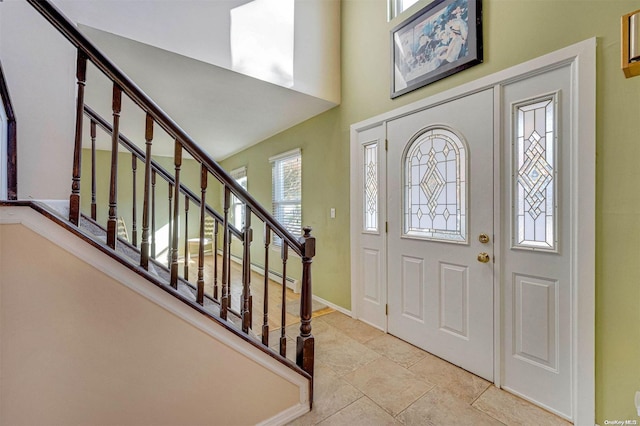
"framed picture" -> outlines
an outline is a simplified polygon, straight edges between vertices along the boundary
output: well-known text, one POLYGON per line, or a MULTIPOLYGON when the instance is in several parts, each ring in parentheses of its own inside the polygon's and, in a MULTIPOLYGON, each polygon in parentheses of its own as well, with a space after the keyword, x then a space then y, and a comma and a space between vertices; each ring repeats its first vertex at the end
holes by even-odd
POLYGON ((395 98, 482 62, 482 25, 481 0, 435 0, 391 30, 391 98, 395 98))

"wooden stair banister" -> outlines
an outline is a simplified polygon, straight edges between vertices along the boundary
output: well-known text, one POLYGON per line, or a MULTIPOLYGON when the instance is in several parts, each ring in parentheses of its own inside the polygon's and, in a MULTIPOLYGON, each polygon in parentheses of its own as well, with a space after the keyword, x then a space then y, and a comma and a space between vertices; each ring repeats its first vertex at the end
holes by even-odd
MULTIPOLYGON (((99 126, 111 134, 111 170, 106 241, 109 247, 116 249, 118 146, 125 146, 132 154, 132 167, 134 175, 138 159, 145 164, 142 236, 140 266, 148 269, 150 257, 155 257, 155 203, 156 175, 167 181, 169 200, 169 244, 166 263, 171 272, 170 286, 177 290, 178 272, 177 264, 178 244, 179 196, 185 197, 185 214, 191 201, 201 208, 199 260, 203 257, 202 239, 203 219, 205 214, 215 218, 216 244, 220 224, 223 233, 220 317, 226 319, 229 312, 241 316, 243 332, 248 333, 251 326, 252 310, 252 297, 250 293, 250 245, 253 239, 251 216, 263 222, 268 233, 272 232, 282 240, 283 282, 281 355, 286 358, 285 319, 286 264, 289 249, 302 259, 302 272, 300 310, 301 325, 296 348, 296 364, 307 373, 313 375, 314 338, 311 332, 311 306, 312 294, 311 265, 315 252, 315 238, 310 234, 311 228, 305 228, 303 237, 295 237, 261 205, 170 117, 91 42, 48 0, 26 0, 78 50, 76 71, 77 89, 76 133, 70 202, 70 222, 77 226, 80 221, 80 194, 83 121, 86 113, 91 121, 92 150, 95 150, 95 125, 99 126), (84 104, 84 92, 88 60, 113 83, 112 103, 113 125, 109 124, 84 104), (119 127, 122 99, 122 95, 128 96, 146 115, 145 132, 146 148, 144 152, 120 134, 119 127), (152 159, 153 126, 157 124, 175 141, 174 163, 175 171, 174 177, 152 159), (231 245, 234 237, 243 243, 242 283, 243 287, 241 305, 237 312, 232 309, 230 296, 231 258, 231 245), (184 155, 189 155, 200 164, 202 172, 201 198, 180 182, 180 167, 184 155), (222 216, 205 203, 206 177, 210 174, 224 187, 224 206, 222 216), (245 225, 243 230, 236 229, 230 221, 229 210, 232 195, 245 205, 245 225)), ((200 268, 199 262, 198 285, 198 303, 202 304, 200 268)), ((95 189, 92 188, 92 217, 94 217, 95 189)), ((215 267, 217 271, 217 259, 214 252, 215 267)), ((218 292, 216 280, 214 294, 218 292)), ((95 169, 91 177, 95 181, 95 169)), ((266 264, 265 275, 269 272, 266 264)))
POLYGON ((286 229, 283 225, 273 219, 270 213, 262 206, 214 160, 171 118, 112 62, 91 42, 48 0, 25 0, 30 4, 55 27, 106 76, 112 80, 131 100, 153 117, 154 122, 158 124, 170 135, 180 140, 185 150, 195 159, 206 167, 220 182, 229 187, 237 198, 244 203, 252 206, 254 214, 264 222, 271 222, 272 229, 284 240, 288 242, 290 247, 300 255, 303 251, 300 242, 292 235, 286 229))
MULTIPOLYGON (((153 175, 158 175, 167 182, 175 185, 174 177, 163 167, 159 163, 149 156, 124 135, 120 133, 119 138, 119 144, 136 156, 141 162, 146 162, 149 157, 150 169, 152 173, 152 182, 153 180, 153 175)), ((111 125, 98 114, 90 107, 86 105, 84 107, 85 114, 96 126, 101 128, 110 135, 114 132, 111 125)), ((193 201, 198 199, 198 195, 185 185, 180 185, 180 191, 187 196, 193 201)), ((206 206, 207 213, 215 218, 218 222, 223 222, 223 217, 209 206, 206 206)), ((231 232, 238 238, 242 238, 242 232, 230 224, 231 232)), ((152 132, 146 136, 150 137, 149 142, 150 145, 153 137, 152 132)))

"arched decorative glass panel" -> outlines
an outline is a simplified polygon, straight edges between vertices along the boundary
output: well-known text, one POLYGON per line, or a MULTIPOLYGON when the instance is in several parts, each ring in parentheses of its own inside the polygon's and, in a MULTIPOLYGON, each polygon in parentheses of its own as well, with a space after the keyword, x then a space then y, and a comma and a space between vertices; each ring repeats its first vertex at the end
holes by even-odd
POLYGON ((452 131, 444 128, 431 128, 416 136, 406 151, 404 159, 404 193, 403 236, 441 241, 463 243, 467 242, 467 185, 468 155, 465 142, 452 131))
POLYGON ((516 131, 514 145, 514 196, 515 200, 514 217, 514 247, 556 250, 556 187, 557 183, 555 153, 556 148, 555 131, 556 120, 555 111, 556 95, 531 100, 514 106, 514 127, 516 131))

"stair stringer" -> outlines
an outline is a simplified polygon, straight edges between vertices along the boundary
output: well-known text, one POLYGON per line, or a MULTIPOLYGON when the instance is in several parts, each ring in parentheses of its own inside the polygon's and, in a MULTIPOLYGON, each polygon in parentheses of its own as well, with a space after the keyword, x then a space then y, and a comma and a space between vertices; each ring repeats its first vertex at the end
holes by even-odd
MULTIPOLYGON (((230 348, 240 356, 246 358, 248 363, 254 363, 297 388, 298 399, 285 409, 257 422, 263 425, 274 425, 286 423, 309 411, 309 380, 286 366, 279 361, 190 307, 178 299, 110 257, 92 245, 32 208, 27 206, 6 206, 0 206, 0 230, 3 225, 19 224, 34 232, 83 262, 91 266, 115 281, 177 317, 203 333, 220 344, 230 348)), ((235 413, 251 411, 253 402, 242 398, 247 394, 247 389, 233 389, 233 374, 229 377, 220 379, 220 386, 227 388, 242 397, 237 398, 237 406, 223 407, 235 413)), ((216 414, 212 411, 211 416, 212 423, 216 423, 216 414)), ((0 401, 0 408, 6 408, 5 402, 0 401)), ((91 282, 91 278, 87 276, 87 282, 91 282)), ((201 407, 204 411, 211 407, 201 407)), ((4 345, 0 345, 1 354, 4 345)), ((178 365, 173 368, 184 368, 178 365)), ((0 396, 7 395, 3 391, 0 396)))

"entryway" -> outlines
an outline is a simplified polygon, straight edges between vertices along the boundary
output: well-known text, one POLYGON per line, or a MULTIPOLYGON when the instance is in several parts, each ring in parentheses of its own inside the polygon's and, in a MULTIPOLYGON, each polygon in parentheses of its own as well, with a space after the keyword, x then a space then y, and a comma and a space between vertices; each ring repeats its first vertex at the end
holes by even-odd
POLYGON ((382 329, 576 423, 587 424, 593 417, 593 285, 593 240, 595 140, 593 121, 595 105, 594 43, 593 39, 447 92, 352 126, 352 207, 352 313, 354 317, 382 329))

